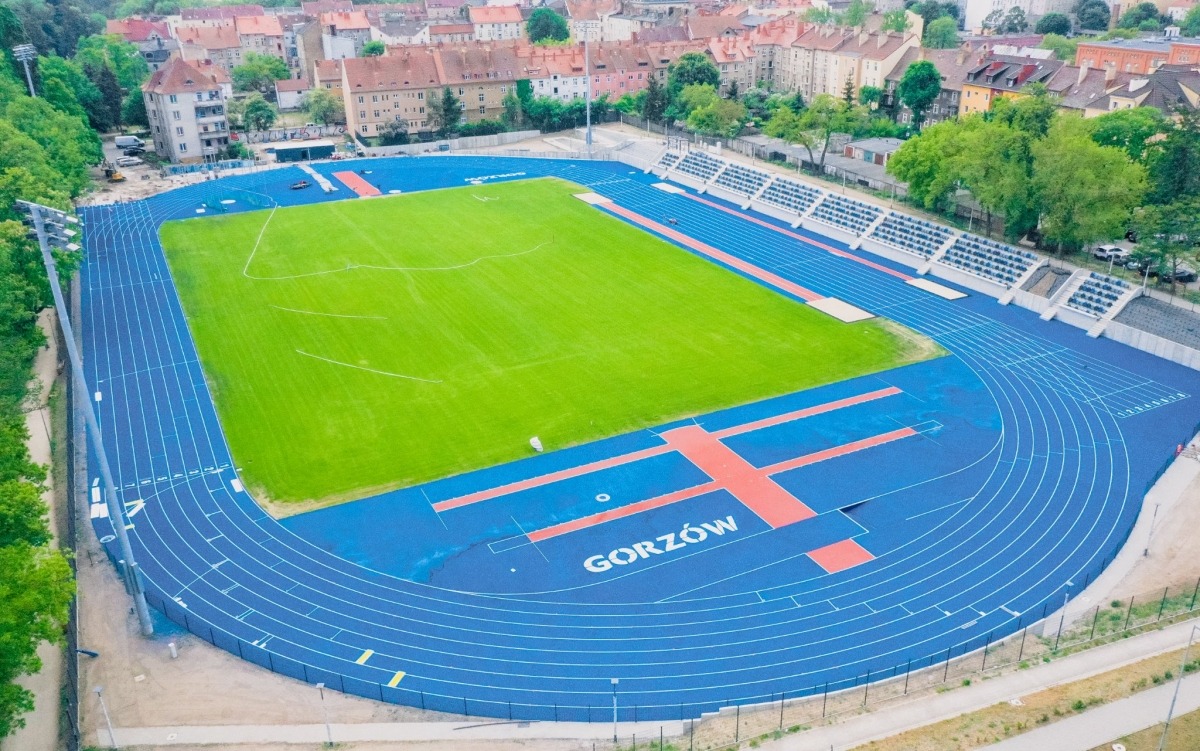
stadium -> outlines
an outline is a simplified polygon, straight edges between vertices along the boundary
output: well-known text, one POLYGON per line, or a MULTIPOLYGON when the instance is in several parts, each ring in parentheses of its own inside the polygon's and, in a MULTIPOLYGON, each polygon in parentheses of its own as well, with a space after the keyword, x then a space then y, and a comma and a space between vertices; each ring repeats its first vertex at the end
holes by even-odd
MULTIPOLYGON (((1033 311, 1009 303, 1045 262, 1035 254, 698 151, 665 151, 648 167, 618 161, 459 156, 353 160, 289 167, 206 181, 136 202, 89 207, 80 287, 86 373, 150 605, 179 626, 218 647, 277 673, 372 699, 447 712, 522 720, 665 720, 847 688, 940 664, 1038 624, 1086 589, 1124 547, 1149 487, 1197 428, 1186 406, 1200 387, 1195 371, 1088 332, 1127 293, 1098 274, 1077 279, 1059 307, 1033 311)), ((121 559, 96 476, 92 476, 92 524, 114 563, 121 559)))

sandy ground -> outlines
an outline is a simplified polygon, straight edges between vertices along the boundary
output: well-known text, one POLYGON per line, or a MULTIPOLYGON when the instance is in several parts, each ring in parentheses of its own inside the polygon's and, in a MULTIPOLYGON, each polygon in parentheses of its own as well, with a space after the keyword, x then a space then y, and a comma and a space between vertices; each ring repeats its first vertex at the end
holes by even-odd
MULTIPOLYGON (((61 646, 44 643, 37 649, 44 668, 37 674, 23 678, 17 682, 35 694, 35 710, 25 716, 26 727, 0 742, 0 751, 53 751, 58 748, 59 726, 59 689, 63 680, 63 650, 61 646)), ((33 462, 49 466, 51 459, 51 419, 48 404, 50 388, 56 378, 57 360, 57 348, 51 327, 57 325, 51 312, 43 311, 38 324, 48 333, 48 345, 38 353, 34 368, 38 386, 30 401, 26 422, 30 437, 28 446, 33 462)), ((55 538, 51 545, 56 546, 59 532, 53 484, 48 480, 48 490, 42 497, 50 509, 51 529, 55 538)))
MULTIPOLYGON (((102 652, 98 659, 81 658, 81 714, 85 743, 99 745, 104 721, 94 690, 100 686, 115 727, 163 727, 189 725, 307 724, 320 721, 326 715, 333 724, 396 722, 467 722, 465 718, 389 705, 326 691, 323 708, 318 692, 310 686, 253 666, 163 621, 155 638, 142 639, 123 588, 90 532, 85 519, 80 522, 79 571, 81 646, 102 652), (171 659, 167 643, 175 642, 180 657, 171 659)), ((1200 574, 1200 549, 1190 533, 1200 525, 1200 482, 1197 478, 1175 509, 1158 520, 1151 545, 1151 555, 1138 563, 1113 596, 1144 592, 1167 584, 1194 581, 1200 574)), ((452 743, 340 743, 337 748, 371 751, 402 747, 435 750, 476 748, 489 751, 588 749, 592 744, 578 741, 460 741, 452 743)), ((95 194, 96 202, 136 198, 183 184, 183 179, 140 178, 133 171, 128 182, 95 194)), ((551 151, 556 144, 547 136, 502 149, 523 148, 551 151)), ((604 125, 613 137, 640 137, 644 133, 630 126, 604 125)), ((240 744, 223 747, 240 751, 279 749, 278 745, 240 744)), ((322 746, 298 744, 287 749, 316 749, 322 746)), ((1185 455, 1180 461, 1197 461, 1185 455)))

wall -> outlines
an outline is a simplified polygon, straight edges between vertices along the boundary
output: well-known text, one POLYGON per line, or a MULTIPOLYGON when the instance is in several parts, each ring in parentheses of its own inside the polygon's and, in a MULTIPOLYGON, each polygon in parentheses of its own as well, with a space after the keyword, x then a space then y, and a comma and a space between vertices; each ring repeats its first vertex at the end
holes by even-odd
POLYGON ((494 147, 509 144, 539 136, 541 131, 530 130, 504 133, 487 136, 479 136, 401 145, 364 148, 368 155, 373 156, 408 155, 419 154, 438 150, 439 145, 448 144, 451 151, 494 147))

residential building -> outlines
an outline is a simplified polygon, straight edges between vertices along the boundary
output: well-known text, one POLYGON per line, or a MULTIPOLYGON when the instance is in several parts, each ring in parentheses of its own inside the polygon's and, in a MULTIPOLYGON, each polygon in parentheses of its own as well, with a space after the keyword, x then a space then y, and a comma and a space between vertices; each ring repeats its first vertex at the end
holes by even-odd
POLYGON ((343 76, 341 60, 321 60, 314 63, 312 74, 312 88, 326 88, 341 96, 343 76))
POLYGON ((1112 90, 1104 97, 1096 100, 1094 104, 1086 109, 1086 116, 1096 116, 1112 111, 1137 107, 1154 107, 1169 116, 1175 115, 1180 108, 1196 111, 1200 109, 1200 71, 1192 66, 1163 65, 1151 73, 1134 77, 1119 87, 1112 90))
POLYGON ((280 111, 295 111, 303 108, 306 96, 311 87, 305 78, 278 80, 274 84, 277 105, 280 111))
POLYGON ((503 113, 503 98, 507 93, 515 91, 517 79, 524 77, 520 50, 532 46, 513 43, 495 44, 476 41, 470 44, 443 45, 435 49, 442 84, 450 87, 460 101, 464 121, 469 122, 485 119, 499 119, 503 113))
POLYGON ((249 52, 276 57, 286 61, 287 56, 284 44, 284 33, 279 21, 275 16, 238 16, 233 19, 243 56, 249 52))
POLYGON ((172 57, 166 64, 152 75, 142 87, 155 153, 173 162, 189 162, 215 157, 229 142, 226 108, 229 92, 228 76, 217 66, 202 66, 179 57, 172 57))
POLYGON ((169 25, 162 21, 151 21, 139 18, 111 19, 106 22, 105 33, 118 35, 136 46, 152 72, 158 70, 169 57, 170 53, 179 49, 179 43, 172 37, 169 25))
POLYGON ((426 12, 430 20, 439 19, 443 20, 462 19, 466 19, 465 10, 467 6, 467 0, 426 0, 426 12))
POLYGON ((520 9, 511 5, 504 6, 473 6, 468 9, 468 18, 474 29, 474 38, 479 41, 492 41, 515 40, 524 38, 524 22, 520 9))
POLYGON ((910 64, 921 60, 927 60, 933 64, 942 77, 941 91, 925 114, 924 125, 932 124, 956 117, 959 113, 963 84, 969 71, 978 66, 980 57, 964 47, 957 49, 929 49, 916 47, 908 49, 886 79, 885 92, 881 106, 893 110, 896 121, 903 124, 913 123, 912 111, 899 100, 896 90, 910 64))
POLYGON ((183 22, 209 22, 232 21, 239 16, 265 16, 265 9, 262 5, 248 4, 205 7, 185 7, 180 10, 180 17, 183 22))
POLYGON ((474 41, 474 26, 469 23, 455 23, 431 22, 427 27, 428 42, 433 44, 444 43, 457 43, 474 41))
POLYGON ((375 37, 387 46, 426 44, 431 43, 430 24, 424 21, 391 20, 386 21, 375 27, 375 37))
POLYGON ((210 61, 228 73, 241 64, 242 58, 241 42, 232 19, 213 21, 202 21, 197 25, 176 25, 175 32, 180 48, 181 55, 185 60, 198 61, 210 61))
POLYGON ((601 17, 600 37, 601 41, 625 41, 638 38, 648 30, 656 27, 659 21, 654 15, 639 15, 620 13, 614 13, 601 17))
POLYGON ((348 129, 357 136, 369 138, 379 136, 380 129, 392 122, 400 122, 408 132, 430 130, 428 103, 430 99, 441 94, 441 77, 436 56, 437 48, 410 47, 397 54, 359 58, 348 58, 340 61, 343 95, 348 129))
POLYGON ((890 157, 904 143, 902 139, 890 138, 870 138, 847 143, 843 148, 843 155, 848 158, 864 161, 871 164, 885 167, 890 157))
POLYGON ((1080 42, 1077 48, 1076 63, 1082 66, 1097 68, 1110 68, 1123 73, 1146 74, 1165 64, 1184 65, 1200 63, 1200 39, 1157 38, 1153 39, 1114 40, 1102 42, 1080 42))
POLYGON ((989 111, 995 100, 1001 96, 1016 97, 1024 96, 1022 90, 1028 85, 1037 83, 1048 84, 1064 65, 1063 61, 999 55, 989 55, 967 73, 963 85, 960 114, 989 111))
POLYGON ((323 59, 340 59, 358 57, 364 45, 373 39, 372 28, 366 14, 362 11, 336 12, 322 13, 319 19, 321 29, 322 53, 323 59))
MULTIPOLYGON (((296 28, 295 33, 295 40, 298 66, 304 76, 312 76, 317 62, 325 60, 322 39, 322 29, 319 21, 310 21, 296 28)), ((314 78, 309 82, 315 82, 314 78)))

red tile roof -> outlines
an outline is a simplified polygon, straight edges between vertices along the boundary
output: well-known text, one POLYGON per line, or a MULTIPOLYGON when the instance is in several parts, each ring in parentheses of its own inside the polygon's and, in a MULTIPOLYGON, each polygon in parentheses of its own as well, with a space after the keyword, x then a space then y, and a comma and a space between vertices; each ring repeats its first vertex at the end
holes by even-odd
POLYGON ((497 23, 522 23, 521 9, 512 5, 504 6, 473 6, 469 8, 469 18, 472 24, 497 23))
POLYGON ((370 28, 370 23, 366 13, 359 11, 342 12, 337 10, 336 12, 322 13, 320 17, 321 26, 332 26, 339 30, 365 30, 370 28))
POLYGON ((218 86, 218 81, 210 72, 202 70, 198 66, 179 57, 172 56, 158 71, 154 72, 142 87, 143 92, 159 94, 176 94, 210 90, 218 86))
POLYGON ((118 34, 130 42, 143 42, 151 39, 155 35, 160 38, 169 39, 171 35, 169 28, 165 22, 158 22, 137 18, 130 18, 126 19, 111 19, 106 22, 106 34, 118 34))
POLYGON ((239 16, 234 19, 236 31, 240 35, 250 35, 283 36, 283 31, 278 19, 274 16, 239 16))

